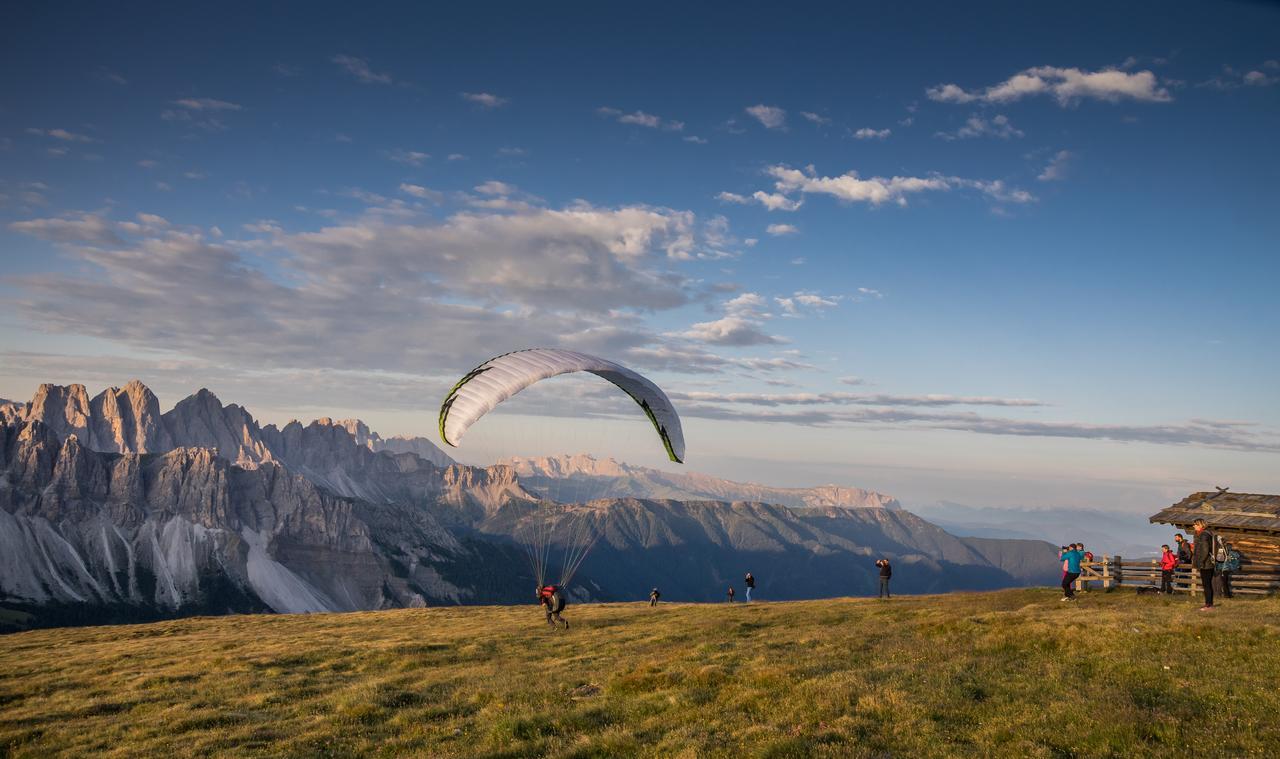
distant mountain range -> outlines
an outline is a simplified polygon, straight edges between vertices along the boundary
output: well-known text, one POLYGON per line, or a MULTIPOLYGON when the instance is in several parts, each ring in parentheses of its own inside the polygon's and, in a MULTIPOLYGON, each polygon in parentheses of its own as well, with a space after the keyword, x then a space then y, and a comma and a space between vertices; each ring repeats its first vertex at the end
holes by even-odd
POLYGON ((516 457, 503 462, 511 465, 525 485, 540 492, 554 492, 558 500, 581 501, 603 498, 659 498, 683 500, 756 501, 800 508, 809 507, 900 508, 900 503, 891 496, 858 488, 836 485, 826 485, 804 488, 782 488, 750 483, 738 483, 695 472, 674 473, 617 462, 612 458, 601 460, 585 454, 542 457, 516 457))
POLYGON ((227 612, 349 610, 460 603, 527 602, 534 582, 516 536, 540 527, 551 530, 568 517, 587 521, 601 536, 570 591, 580 601, 642 598, 656 583, 670 599, 715 600, 748 569, 758 575, 760 597, 782 599, 872 592, 876 556, 896 560, 895 586, 904 593, 1050 582, 1057 571, 1052 546, 1039 541, 959 538, 908 512, 886 495, 838 486, 787 489, 731 482, 697 474, 673 474, 584 457, 528 459, 483 468, 456 464, 425 438, 381 438, 358 420, 259 425, 247 411, 202 389, 161 415, 155 395, 139 381, 89 397, 83 386, 43 385, 30 403, 0 402, 0 606, 33 614, 37 624, 93 623, 227 612), (606 495, 582 504, 577 496, 598 495, 606 495))

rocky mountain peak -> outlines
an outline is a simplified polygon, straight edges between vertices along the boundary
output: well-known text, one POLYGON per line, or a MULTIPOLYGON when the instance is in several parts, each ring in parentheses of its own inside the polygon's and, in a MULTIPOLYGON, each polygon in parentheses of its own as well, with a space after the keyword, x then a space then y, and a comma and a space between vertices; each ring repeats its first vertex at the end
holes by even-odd
POLYGON ((40 384, 28 408, 27 419, 39 421, 46 425, 57 435, 64 438, 72 434, 89 439, 90 400, 84 385, 74 384, 65 386, 48 383, 40 384))
POLYGON ((275 459, 263 439, 262 429, 246 410, 235 404, 224 406, 215 394, 206 388, 202 388, 194 394, 178 402, 175 407, 162 416, 163 426, 172 444, 216 449, 220 455, 239 465, 251 467, 275 459))

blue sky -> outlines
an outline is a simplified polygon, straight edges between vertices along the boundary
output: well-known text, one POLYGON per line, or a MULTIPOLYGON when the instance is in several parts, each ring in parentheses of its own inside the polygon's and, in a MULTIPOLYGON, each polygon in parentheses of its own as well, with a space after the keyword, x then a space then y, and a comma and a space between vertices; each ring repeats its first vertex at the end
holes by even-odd
MULTIPOLYGON (((834 481, 887 490, 913 503, 944 499, 987 505, 1067 505, 1143 510, 1210 484, 1273 492, 1280 487, 1280 358, 1276 349, 1280 174, 1280 10, 1262 3, 984 4, 981 13, 944 3, 869 9, 736 3, 613 8, 571 3, 550 7, 277 6, 277 10, 78 6, 5 8, 0 38, 0 396, 26 400, 41 381, 104 386, 142 378, 169 404, 202 385, 270 420, 359 415, 385 434, 433 434, 435 407, 455 377, 494 353, 532 345, 559 345, 601 354, 647 372, 669 390, 686 420, 690 469, 784 485, 834 481)), ((534 391, 475 429, 463 459, 586 446, 647 465, 662 459, 629 418, 568 422, 574 415, 628 412, 599 385, 567 381, 534 391)))

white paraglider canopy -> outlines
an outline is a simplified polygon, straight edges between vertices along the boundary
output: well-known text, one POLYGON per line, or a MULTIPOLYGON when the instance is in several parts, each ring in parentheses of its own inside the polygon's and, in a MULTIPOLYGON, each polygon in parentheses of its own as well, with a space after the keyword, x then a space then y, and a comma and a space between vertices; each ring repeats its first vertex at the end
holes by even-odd
POLYGON ((588 372, 604 378, 625 392, 640 406, 654 426, 670 460, 682 464, 685 456, 685 445, 680 420, 668 397, 656 384, 639 374, 617 363, 579 352, 555 349, 528 349, 500 355, 487 361, 466 374, 452 389, 441 406, 439 420, 441 438, 448 445, 456 447, 467 430, 485 414, 507 399, 538 381, 562 374, 577 372, 588 372))

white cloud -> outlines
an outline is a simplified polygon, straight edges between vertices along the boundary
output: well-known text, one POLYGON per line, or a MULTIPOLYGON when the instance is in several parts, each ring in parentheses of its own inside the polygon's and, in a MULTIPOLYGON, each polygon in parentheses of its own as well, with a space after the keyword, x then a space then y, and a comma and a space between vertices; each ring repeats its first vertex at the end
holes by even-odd
POLYGON ((757 321, 737 316, 727 316, 717 320, 693 324, 689 329, 677 335, 690 340, 707 344, 739 347, 755 345, 776 344, 784 342, 781 338, 764 333, 757 321))
POLYGON ((473 93, 463 92, 459 94, 462 98, 487 109, 492 109, 500 107, 506 104, 509 100, 486 92, 473 93))
POLYGON ((755 191, 751 196, 767 209, 771 211, 777 210, 788 211, 795 211, 802 205, 803 201, 799 199, 792 199, 780 193, 768 193, 761 191, 755 191))
POLYGON ((25 131, 29 134, 40 136, 44 136, 67 142, 90 143, 101 142, 93 137, 59 128, 45 130, 34 128, 27 128, 25 131))
MULTIPOLYGON (((641 206, 602 208, 580 203, 558 210, 539 208, 500 213, 463 211, 439 220, 406 209, 392 218, 382 212, 398 202, 373 195, 382 204, 355 218, 311 231, 290 232, 277 222, 258 222, 242 228, 257 237, 228 241, 197 230, 164 225, 157 216, 116 223, 98 214, 15 222, 10 229, 59 243, 73 267, 12 279, 20 312, 45 331, 105 338, 124 345, 261 367, 324 367, 419 371, 462 370, 476 359, 477 346, 590 345, 637 366, 661 366, 677 371, 782 370, 773 359, 728 359, 706 352, 683 337, 668 337, 646 330, 642 315, 695 303, 708 288, 672 269, 702 246, 696 218, 689 212, 641 206), (261 271, 257 251, 270 250, 281 277, 261 271), (422 339, 405 344, 403 324, 428 325, 422 339)), ((694 333, 718 343, 761 343, 740 325, 698 326, 694 333)), ((726 230, 707 222, 715 236, 726 230)))
POLYGON ((437 203, 443 200, 443 194, 437 191, 418 185, 406 183, 399 184, 399 190, 404 193, 420 199, 429 200, 437 203))
POLYGON ((482 183, 473 189, 480 194, 494 196, 505 196, 510 195, 516 192, 515 186, 499 181, 492 180, 482 183))
POLYGON ((615 119, 618 123, 639 126, 654 129, 661 129, 669 131, 683 131, 685 123, 675 120, 665 120, 661 117, 638 110, 631 113, 627 113, 615 108, 607 107, 601 107, 596 109, 597 114, 615 119))
POLYGON ((414 151, 397 148, 384 154, 392 161, 416 167, 421 167, 426 160, 430 159, 430 155, 424 152, 414 151))
POLYGON ((802 204, 802 200, 790 198, 783 194, 755 191, 750 197, 730 192, 721 192, 715 197, 722 202, 737 204, 749 204, 754 200, 769 210, 796 211, 802 204))
POLYGON ((796 226, 788 224, 770 224, 766 229, 766 233, 772 236, 783 236, 800 233, 796 226))
POLYGON ((1254 70, 1246 73, 1243 78, 1243 81, 1246 86, 1270 86, 1280 81, 1277 77, 1268 75, 1258 70, 1254 70))
POLYGON ((745 109, 745 112, 754 118, 767 128, 772 129, 779 129, 785 127, 786 111, 777 107, 758 104, 745 109))
MULTIPOLYGON (((695 401, 742 404, 767 407, 817 405, 889 406, 912 407, 983 406, 1013 408, 1043 407, 1047 405, 1035 399, 1009 398, 990 396, 963 396, 944 394, 910 395, 884 394, 870 394, 843 392, 770 394, 766 393, 721 393, 701 391, 672 393, 673 398, 695 401)), ((857 377, 840 378, 844 384, 857 385, 863 384, 857 377)))
POLYGON ((206 178, 205 174, 201 172, 193 170, 183 172, 183 177, 187 179, 194 180, 202 180, 206 178))
POLYGON ((838 306, 843 296, 826 296, 816 293, 804 291, 799 291, 790 296, 773 298, 775 302, 782 310, 784 316, 789 317, 801 316, 802 310, 807 309, 811 311, 817 311, 838 306))
POLYGON ((161 112, 160 117, 165 121, 188 124, 212 132, 226 131, 227 126, 221 119, 210 114, 241 111, 243 106, 232 102, 208 98, 187 98, 171 101, 178 109, 168 109, 161 112))
POLYGON ((830 124, 832 120, 819 114, 805 111, 801 111, 801 116, 811 122, 820 125, 825 125, 830 124))
POLYGON ((871 128, 864 127, 853 132, 853 136, 857 139, 861 140, 874 139, 884 139, 891 135, 891 130, 888 128, 878 130, 871 128))
POLYGON ((452 153, 447 156, 447 161, 456 161, 467 160, 467 156, 463 154, 457 153, 452 153))
POLYGON ((708 144, 708 140, 704 138, 697 136, 691 135, 683 137, 683 140, 694 144, 708 144))
POLYGON ((1280 75, 1266 73, 1266 71, 1280 71, 1280 61, 1267 60, 1259 68, 1242 72, 1230 66, 1224 66, 1221 74, 1198 84, 1199 87, 1209 87, 1221 90, 1229 90, 1244 87, 1267 87, 1280 83, 1280 75))
POLYGON ((1001 180, 977 180, 937 175, 926 177, 874 177, 863 179, 854 171, 835 177, 818 176, 811 166, 804 171, 782 165, 768 167, 766 173, 775 179, 775 189, 786 196, 794 193, 831 195, 844 202, 864 202, 876 207, 889 201, 905 207, 907 195, 929 191, 946 191, 957 188, 973 189, 1002 202, 1026 203, 1035 200, 1031 194, 1023 190, 1009 187, 1001 180))
POLYGON ((948 181, 941 177, 894 177, 890 178, 876 177, 862 180, 854 170, 838 177, 821 177, 779 165, 768 168, 767 173, 775 178, 777 190, 784 193, 794 192, 828 194, 847 202, 865 202, 874 206, 889 202, 904 204, 906 195, 924 191, 948 190, 948 181))
POLYGON ((359 81, 368 84, 391 84, 393 80, 390 74, 374 72, 367 61, 363 59, 346 55, 338 55, 331 58, 332 62, 340 66, 359 81))
POLYGON ((209 98, 186 98, 173 101, 173 104, 185 109, 193 111, 237 111, 242 110, 242 106, 238 104, 226 101, 209 98))
POLYGON ((1168 102, 1173 99, 1166 87, 1161 86, 1156 76, 1150 71, 1127 72, 1119 69, 1106 69, 1092 72, 1079 69, 1042 66, 1027 69, 998 84, 979 90, 967 91, 955 84, 944 84, 927 89, 926 93, 929 98, 938 102, 961 103, 979 102, 988 103, 1006 103, 1033 96, 1046 95, 1054 97, 1060 105, 1066 107, 1084 99, 1094 99, 1109 102, 1132 100, 1148 102, 1168 102))
POLYGON ((874 298, 878 299, 883 298, 883 294, 878 290, 872 288, 860 287, 856 289, 859 294, 859 298, 874 298))
POLYGON ((83 243, 99 246, 108 246, 122 244, 121 238, 116 234, 114 225, 103 216, 95 214, 84 213, 77 216, 62 218, 46 218, 15 222, 8 225, 10 229, 19 232, 50 241, 62 243, 83 243))
POLYGON ((725 302, 724 309, 726 315, 744 318, 760 318, 764 316, 762 309, 766 307, 768 303, 764 297, 755 292, 744 292, 725 302))
POLYGON ((1005 115, 997 115, 988 120, 975 113, 969 117, 963 126, 953 132, 936 132, 934 136, 947 140, 975 138, 987 136, 1003 139, 1025 136, 1022 131, 1014 127, 1005 115))
POLYGON ((1060 150, 1053 157, 1042 172, 1036 177, 1040 181, 1053 181, 1063 179, 1066 173, 1067 165, 1073 155, 1068 150, 1060 150))
POLYGON ((285 78, 291 78, 299 76, 302 72, 301 67, 284 63, 277 63, 272 67, 272 71, 278 76, 285 78))

